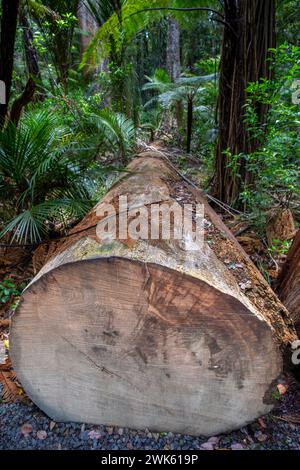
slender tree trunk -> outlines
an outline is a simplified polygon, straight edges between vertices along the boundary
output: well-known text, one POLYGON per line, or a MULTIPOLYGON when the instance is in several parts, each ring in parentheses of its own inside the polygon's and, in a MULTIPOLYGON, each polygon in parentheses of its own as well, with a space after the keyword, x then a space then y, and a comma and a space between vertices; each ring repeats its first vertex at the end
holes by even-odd
MULTIPOLYGON (((215 188, 216 196, 225 203, 231 204, 236 202, 243 184, 248 182, 249 175, 247 173, 243 156, 256 150, 259 143, 250 138, 244 116, 244 110, 247 96, 245 90, 249 82, 257 81, 261 78, 271 79, 271 73, 269 65, 269 49, 275 47, 275 0, 226 0, 224 4, 225 12, 225 22, 221 60, 218 110, 219 116, 219 137, 216 154, 215 167, 215 188), (228 167, 229 159, 224 152, 228 150, 233 155, 240 155, 238 162, 239 172, 234 172, 228 167)), ((268 107, 264 106, 257 106, 257 113, 261 124, 265 124, 268 107)))
POLYGON ((193 116, 193 97, 189 97, 188 99, 188 103, 187 122, 187 153, 190 153, 191 149, 192 136, 193 116))
POLYGON ((0 51, 0 81, 4 82, 6 91, 6 100, 5 104, 0 104, 0 128, 2 127, 8 110, 8 104, 10 99, 12 79, 14 56, 14 52, 19 6, 19 0, 2 0, 1 36, 0 51))
POLYGON ((25 49, 25 53, 26 63, 29 75, 40 80, 41 80, 40 68, 39 67, 37 52, 33 44, 33 35, 28 19, 23 11, 20 16, 20 23, 23 28, 23 37, 25 49))

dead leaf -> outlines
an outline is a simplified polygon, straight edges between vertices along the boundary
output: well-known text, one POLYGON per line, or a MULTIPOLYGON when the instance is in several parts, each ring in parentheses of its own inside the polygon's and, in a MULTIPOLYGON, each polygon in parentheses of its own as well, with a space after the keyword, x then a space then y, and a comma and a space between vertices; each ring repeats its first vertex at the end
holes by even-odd
POLYGON ((3 328, 8 328, 10 325, 10 320, 0 320, 0 329, 3 328))
POLYGON ((0 383, 2 383, 3 387, 2 397, 3 401, 8 402, 14 403, 18 401, 23 400, 25 396, 25 394, 23 390, 18 382, 17 377, 15 371, 12 370, 12 366, 11 359, 7 356, 5 363, 0 365, 0 383))
POLYGON ((39 430, 36 435, 37 439, 41 440, 45 440, 47 437, 47 432, 43 430, 39 430))
POLYGON ((31 424, 29 423, 24 423, 21 428, 21 433, 26 437, 31 433, 33 432, 33 428, 31 424))
POLYGON ((287 391, 288 390, 288 386, 287 386, 283 384, 278 384, 277 387, 277 389, 280 395, 284 395, 287 391))
POLYGON ((57 422, 51 421, 49 425, 50 432, 51 431, 52 431, 56 425, 56 423, 57 422))
POLYGON ((107 427, 106 430, 107 428, 107 433, 110 435, 112 435, 114 431, 114 428, 112 427, 107 427))

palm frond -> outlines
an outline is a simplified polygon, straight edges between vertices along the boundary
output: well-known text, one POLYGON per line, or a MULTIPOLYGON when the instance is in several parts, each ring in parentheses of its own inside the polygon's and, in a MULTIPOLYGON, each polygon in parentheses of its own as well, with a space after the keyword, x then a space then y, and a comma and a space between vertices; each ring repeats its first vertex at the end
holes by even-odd
POLYGON ((89 118, 91 123, 95 126, 100 130, 102 130, 106 128, 108 132, 104 133, 106 138, 112 145, 117 144, 121 152, 126 152, 133 146, 135 138, 135 129, 133 121, 124 115, 120 113, 115 113, 110 110, 102 110, 97 113, 91 114, 89 118))

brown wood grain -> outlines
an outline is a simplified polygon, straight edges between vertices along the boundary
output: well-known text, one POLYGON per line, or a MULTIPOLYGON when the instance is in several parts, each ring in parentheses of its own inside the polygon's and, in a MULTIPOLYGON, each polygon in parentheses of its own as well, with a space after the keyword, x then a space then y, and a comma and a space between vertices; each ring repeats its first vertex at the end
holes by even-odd
POLYGON ((25 390, 35 403, 56 421, 73 421, 194 434, 210 435, 237 428, 268 412, 273 406, 272 393, 282 369, 282 353, 297 336, 287 312, 236 241, 206 202, 205 216, 211 224, 210 240, 206 240, 202 250, 194 252, 184 251, 177 240, 99 240, 96 235, 97 209, 107 203, 116 204, 119 195, 128 195, 129 206, 160 201, 171 203, 178 199, 190 202, 204 199, 201 194, 191 190, 171 166, 154 152, 147 152, 129 164, 128 171, 58 248, 23 294, 20 304, 12 320, 10 347, 14 366, 25 390), (252 288, 245 292, 239 285, 242 279, 248 279, 252 288))

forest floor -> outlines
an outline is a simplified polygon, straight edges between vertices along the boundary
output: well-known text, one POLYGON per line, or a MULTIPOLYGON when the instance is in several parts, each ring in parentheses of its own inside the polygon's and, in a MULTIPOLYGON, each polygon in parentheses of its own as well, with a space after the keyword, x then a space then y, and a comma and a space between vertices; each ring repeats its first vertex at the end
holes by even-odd
MULTIPOLYGON (((8 402, 0 400, 0 450, 11 449, 79 449, 112 450, 140 449, 151 450, 197 450, 230 449, 234 450, 251 449, 300 449, 300 383, 286 375, 279 390, 277 405, 270 414, 239 430, 226 434, 209 438, 151 432, 147 430, 137 431, 110 426, 97 426, 74 423, 55 423, 40 411, 28 398, 18 395, 22 390, 9 371, 1 368, 8 350, 9 338, 9 319, 13 311, 11 301, 0 305, 0 375, 5 378, 11 377, 6 388, 8 402)), ((49 247, 45 244, 34 254, 27 249, 12 249, 0 248, 0 279, 11 278, 16 286, 29 282, 42 266, 49 253, 49 247)), ((247 222, 227 211, 223 216, 224 220, 238 238, 254 262, 266 266, 266 273, 272 277, 272 264, 261 240, 247 226, 247 222)), ((194 157, 184 156, 179 163, 177 151, 170 151, 168 157, 186 176, 201 186, 206 175, 199 167, 199 161, 194 157), (190 168, 187 173, 184 168, 190 168)), ((3 391, 0 379, 0 398, 3 391)))

